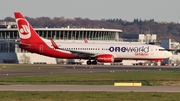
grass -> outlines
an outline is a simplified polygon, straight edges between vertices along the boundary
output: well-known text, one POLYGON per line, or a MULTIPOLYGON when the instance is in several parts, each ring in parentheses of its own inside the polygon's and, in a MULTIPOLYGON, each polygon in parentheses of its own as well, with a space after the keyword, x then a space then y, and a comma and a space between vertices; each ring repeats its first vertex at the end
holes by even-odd
MULTIPOLYGON (((41 85, 48 84, 54 84, 61 85, 59 84, 80 85, 113 85, 115 81, 116 82, 142 82, 144 86, 145 85, 152 86, 180 86, 180 71, 145 71, 141 72, 140 71, 136 72, 126 72, 104 73, 100 73, 78 74, 51 74, 47 75, 27 76, 1 77, 0 80, 0 84, 43 84, 41 85)), ((163 93, 165 92, 81 92, 59 91, 55 92, 51 91, 47 91, 42 92, 38 91, 0 91, 0 100, 3 101, 159 101, 157 100, 164 101, 180 101, 180 96, 179 98, 180 93, 175 92, 173 93, 169 92, 163 93)), ((19 68, 17 69, 23 68, 21 69, 28 68, 38 68, 36 67, 40 65, 32 66, 28 66, 21 65, 23 66, 15 65, 6 65, 5 69, 14 69, 19 68)), ((39 68, 49 68, 49 66, 43 66, 39 68)), ((57 68, 59 68, 58 65, 57 68)))
POLYGON ((1 101, 159 101, 157 100, 164 101, 179 101, 180 99, 179 94, 180 96, 180 93, 171 93, 145 92, 70 92, 66 91, 48 92, 33 92, 21 91, 17 92, 13 91, 3 91, 1 92, 0 93, 0 97, 1 101))
POLYGON ((50 67, 57 68, 65 68, 63 66, 53 65, 47 65, 49 64, 45 65, 40 65, 42 64, 38 65, 39 64, 34 65, 22 64, 2 64, 4 65, 0 65, 0 68, 11 69, 26 69, 39 68, 52 68, 50 67))
POLYGON ((47 75, 29 76, 20 76, 8 77, 4 77, 0 78, 0 84, 59 84, 78 85, 113 85, 115 81, 116 82, 142 82, 143 85, 150 86, 179 86, 180 84, 180 71, 153 71, 155 72, 149 71, 145 71, 143 72, 124 72, 106 73, 98 73, 80 74, 51 74, 47 75))

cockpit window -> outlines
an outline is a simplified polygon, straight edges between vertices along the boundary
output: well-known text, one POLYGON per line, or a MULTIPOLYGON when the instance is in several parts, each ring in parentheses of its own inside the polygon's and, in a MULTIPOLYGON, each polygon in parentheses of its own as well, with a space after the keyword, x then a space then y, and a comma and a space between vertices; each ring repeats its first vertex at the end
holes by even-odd
POLYGON ((168 51, 165 49, 159 49, 159 51, 168 51))

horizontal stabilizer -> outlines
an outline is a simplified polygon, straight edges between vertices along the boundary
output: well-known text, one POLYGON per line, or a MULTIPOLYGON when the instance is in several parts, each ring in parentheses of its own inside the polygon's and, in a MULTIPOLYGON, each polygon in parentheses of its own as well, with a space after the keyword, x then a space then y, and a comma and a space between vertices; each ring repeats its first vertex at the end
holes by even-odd
POLYGON ((30 46, 32 44, 28 44, 17 42, 9 42, 11 43, 20 45, 25 46, 30 46))

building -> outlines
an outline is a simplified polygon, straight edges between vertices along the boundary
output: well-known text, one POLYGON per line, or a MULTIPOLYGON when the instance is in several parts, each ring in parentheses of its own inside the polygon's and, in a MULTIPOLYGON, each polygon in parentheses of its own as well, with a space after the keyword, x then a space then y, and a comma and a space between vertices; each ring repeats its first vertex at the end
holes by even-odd
POLYGON ((155 34, 151 34, 148 33, 144 34, 126 34, 122 35, 121 39, 122 38, 120 41, 122 41, 125 42, 123 41, 130 42, 137 42, 148 43, 157 42, 157 35, 155 34))
MULTIPOLYGON (((19 41, 19 35, 17 30, 17 26, 13 22, 9 23, 7 23, 3 22, 5 23, 0 23, 1 24, 0 31, 0 63, 23 63, 42 64, 54 64, 61 63, 65 60, 53 58, 36 54, 34 53, 30 53, 24 50, 20 49, 18 45, 14 44, 15 42, 19 41)), ((101 28, 101 29, 81 28, 75 28, 66 27, 62 28, 35 28, 36 32, 42 37, 46 39, 52 38, 57 42, 84 42, 83 40, 85 37, 88 41, 93 42, 114 42, 119 40, 119 33, 123 32, 121 31, 123 30, 111 29, 107 29, 101 28)))
MULTIPOLYGON (((94 43, 101 42, 99 43, 111 42, 132 43, 140 43, 144 44, 149 43, 153 43, 157 42, 157 38, 156 34, 140 34, 124 35, 120 38, 119 39, 119 35, 122 31, 123 30, 113 29, 107 29, 101 28, 101 29, 81 28, 75 28, 65 27, 63 28, 35 28, 36 32, 42 37, 46 39, 52 38, 57 42, 84 42, 83 39, 85 38, 90 42, 96 42, 94 43)), ((19 41, 19 35, 17 29, 16 23, 12 22, 6 23, 8 22, 2 22, 4 23, 0 23, 0 63, 21 63, 42 64, 52 64, 69 63, 75 62, 87 64, 86 63, 85 61, 76 59, 77 60, 71 59, 67 59, 69 60, 49 57, 33 53, 30 53, 26 51, 21 49, 18 45, 14 44, 15 42, 19 41)), ((176 49, 179 49, 179 43, 172 43, 170 39, 168 40, 162 40, 161 42, 161 46, 165 47, 166 49, 170 49, 176 47, 176 49)), ((127 60, 123 60, 123 64, 126 65, 130 65, 135 64, 140 62, 144 62, 145 61, 127 60)), ((171 58, 166 60, 165 62, 168 63, 171 61, 171 63, 175 63, 175 60, 177 63, 177 57, 180 57, 176 54, 171 58)))

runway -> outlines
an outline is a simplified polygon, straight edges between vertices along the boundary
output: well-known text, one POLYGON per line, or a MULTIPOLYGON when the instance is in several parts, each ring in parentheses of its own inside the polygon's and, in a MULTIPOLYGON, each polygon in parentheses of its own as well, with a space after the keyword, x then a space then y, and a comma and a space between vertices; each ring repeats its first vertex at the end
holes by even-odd
POLYGON ((117 87, 109 85, 105 86, 106 85, 1 85, 0 87, 0 91, 102 91, 119 92, 180 92, 180 87, 178 86, 150 86, 134 87, 117 87))
POLYGON ((88 73, 101 73, 118 72, 126 72, 135 71, 133 72, 140 71, 168 71, 166 70, 173 71, 180 70, 180 67, 170 66, 128 66, 110 65, 96 65, 92 66, 80 65, 58 65, 57 67, 53 67, 56 65, 48 65, 48 67, 46 68, 40 68, 38 67, 43 65, 37 65, 36 64, 37 68, 19 69, 1 69, 0 72, 0 77, 20 76, 29 76, 40 75, 57 74, 71 74, 88 73))

